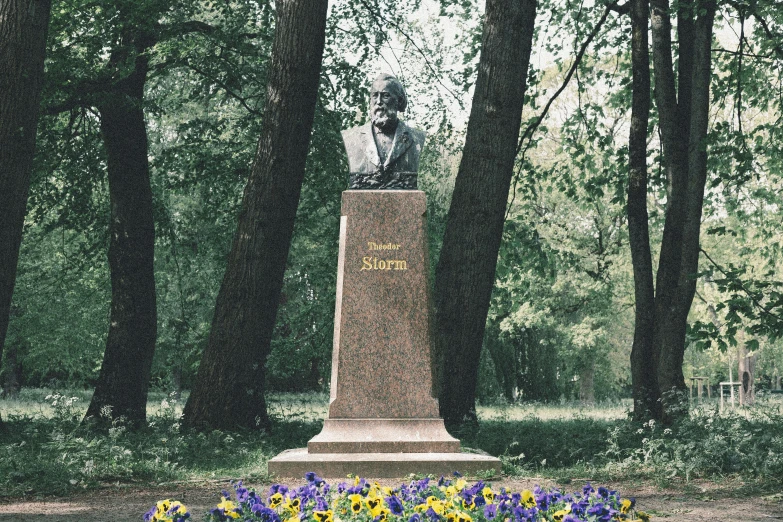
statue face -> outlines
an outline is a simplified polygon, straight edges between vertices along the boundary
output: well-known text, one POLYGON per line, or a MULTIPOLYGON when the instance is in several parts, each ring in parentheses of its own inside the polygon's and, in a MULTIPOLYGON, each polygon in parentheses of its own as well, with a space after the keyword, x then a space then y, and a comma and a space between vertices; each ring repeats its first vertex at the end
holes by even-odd
POLYGON ((390 90, 389 86, 390 82, 385 80, 377 80, 372 85, 370 99, 370 118, 374 126, 382 131, 386 130, 395 129, 398 120, 399 101, 396 95, 390 90))

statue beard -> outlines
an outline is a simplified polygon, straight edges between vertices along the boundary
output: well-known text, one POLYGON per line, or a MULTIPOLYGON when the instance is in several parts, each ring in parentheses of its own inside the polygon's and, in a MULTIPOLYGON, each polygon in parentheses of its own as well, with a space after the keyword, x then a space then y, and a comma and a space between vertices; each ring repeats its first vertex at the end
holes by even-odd
POLYGON ((379 107, 373 111, 371 118, 372 124, 380 131, 386 134, 389 134, 395 131, 398 121, 397 110, 390 107, 379 107))

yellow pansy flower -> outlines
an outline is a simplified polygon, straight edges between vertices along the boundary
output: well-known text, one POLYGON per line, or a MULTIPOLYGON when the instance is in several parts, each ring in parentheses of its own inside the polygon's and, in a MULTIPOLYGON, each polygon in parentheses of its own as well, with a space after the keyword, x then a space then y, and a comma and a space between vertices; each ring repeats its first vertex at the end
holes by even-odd
POLYGON ((468 514, 458 510, 451 512, 447 513, 446 516, 448 522, 472 522, 472 518, 468 514))
POLYGON ((490 487, 487 486, 482 489, 482 494, 485 500, 486 504, 493 504, 495 496, 494 492, 492 491, 490 487))
POLYGON ((371 498, 367 498, 366 502, 369 509, 373 517, 377 517, 381 509, 383 509, 383 499, 379 497, 373 497, 371 498))
POLYGON ((299 498, 286 498, 283 508, 289 512, 293 514, 297 514, 300 510, 301 502, 299 498))
POLYGON ((458 494, 458 489, 453 485, 452 485, 443 489, 445 495, 450 498, 458 494))
POLYGON ((221 497, 221 502, 217 506, 218 509, 223 509, 225 515, 234 518, 238 518, 240 515, 235 511, 236 505, 225 497, 221 497))
POLYGON ((269 499, 269 507, 273 509, 278 507, 282 502, 283 501, 283 497, 281 493, 274 493, 269 499))
POLYGON ((467 486, 467 482, 465 479, 461 478, 456 481, 455 486, 458 491, 460 491, 465 488, 466 484, 467 486))
POLYGON ((327 510, 325 511, 313 511, 313 517, 316 522, 333 522, 333 514, 332 510, 327 510))
POLYGON ((354 514, 358 514, 362 508, 362 496, 358 494, 353 494, 348 497, 351 503, 351 510, 354 514))
POLYGON ((629 499, 622 499, 621 502, 620 508, 620 512, 623 514, 628 514, 635 503, 629 499))
MULTIPOLYGON (((445 503, 439 500, 433 500, 430 504, 430 500, 428 497, 428 501, 429 507, 433 509, 433 511, 439 515, 443 515, 445 510, 445 503)), ((435 497, 431 497, 429 498, 433 498, 435 497)))
POLYGON ((554 513, 553 518, 554 522, 562 522, 564 518, 571 510, 570 511, 570 506, 567 506, 567 507, 554 513))
POLYGON ((524 490, 522 493, 522 502, 526 508, 531 508, 536 506, 536 500, 534 494, 529 490, 524 490))
POLYGON ((172 516, 167 513, 174 507, 177 507, 176 512, 184 514, 187 510, 178 502, 167 499, 156 502, 156 511, 152 518, 152 522, 164 522, 172 520, 172 516))
POLYGON ((472 522, 472 518, 466 513, 459 511, 457 513, 457 522, 472 522))

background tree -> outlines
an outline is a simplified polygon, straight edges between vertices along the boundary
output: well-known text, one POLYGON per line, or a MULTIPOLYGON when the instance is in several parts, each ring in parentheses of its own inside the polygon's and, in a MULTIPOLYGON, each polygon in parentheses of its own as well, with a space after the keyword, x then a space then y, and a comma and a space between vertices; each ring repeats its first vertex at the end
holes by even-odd
POLYGON ((3 72, 0 78, 0 362, 3 354, 15 281, 34 152, 39 109, 39 99, 42 87, 47 33, 51 4, 48 0, 12 0, 0 4, 0 68, 3 72))
POLYGON ((109 257, 112 291, 108 336, 100 373, 86 417, 101 420, 125 417, 131 424, 140 424, 146 420, 147 393, 157 333, 156 293, 153 267, 155 236, 146 126, 143 109, 144 89, 149 67, 148 49, 155 43, 154 36, 143 28, 128 28, 121 32, 121 44, 111 54, 108 65, 110 80, 108 88, 100 94, 97 104, 103 141, 105 146, 110 200, 109 257))
POLYGON ((648 182, 647 169, 647 145, 650 103, 649 28, 649 0, 632 0, 630 4, 631 32, 632 92, 631 117, 629 140, 629 172, 627 205, 629 241, 634 272, 634 287, 635 309, 634 335, 631 360, 634 406, 634 414, 638 420, 659 410, 657 376, 650 366, 655 357, 651 332, 654 328, 654 298, 652 258, 650 249, 649 218, 647 207, 648 182))
POLYGON ((435 276, 434 298, 435 312, 435 341, 441 374, 439 380, 440 412, 449 428, 476 422, 475 395, 478 364, 503 228, 504 215, 513 171, 533 36, 536 7, 536 0, 487 0, 483 36, 476 85, 462 158, 453 193, 435 276))
MULTIPOLYGON (((687 320, 696 287, 699 255, 699 240, 704 192, 707 175, 707 142, 711 61, 712 28, 716 6, 714 2, 679 2, 676 13, 678 18, 679 64, 676 76, 672 52, 672 30, 668 0, 651 0, 652 42, 654 68, 656 76, 656 104, 659 116, 668 188, 666 214, 655 285, 654 304, 650 303, 649 280, 639 284, 647 290, 637 294, 637 307, 643 307, 645 311, 655 310, 654 320, 638 325, 634 335, 652 338, 652 359, 647 361, 648 367, 635 361, 631 366, 637 371, 649 371, 650 365, 657 377, 657 396, 644 393, 639 399, 657 417, 674 414, 681 400, 677 395, 685 390, 682 366, 686 343, 687 320), (663 410, 654 407, 659 398, 663 400, 663 410)), ((629 225, 635 227, 630 232, 632 236, 644 237, 644 225, 634 219, 629 225)), ((642 255, 634 258, 635 263, 643 263, 636 272, 640 275, 646 265, 646 257, 642 255)), ((646 384, 646 377, 634 373, 634 379, 646 384)), ((636 85, 642 89, 641 96, 648 92, 643 81, 636 85)), ((635 355, 642 359, 647 353, 638 349, 635 355)), ((651 279, 653 274, 645 271, 644 278, 651 279)))
POLYGON ((325 36, 327 2, 323 0, 289 0, 278 5, 275 38, 269 71, 268 98, 254 166, 245 191, 238 227, 217 301, 210 337, 199 370, 199 375, 183 413, 184 426, 199 428, 266 428, 269 424, 264 395, 264 365, 269 352, 301 188, 316 105, 325 36))
MULTIPOLYGON (((166 3, 152 1, 132 4, 87 4, 57 19, 57 38, 52 57, 57 65, 51 69, 51 114, 66 112, 69 116, 69 129, 81 119, 98 119, 100 126, 105 163, 91 166, 98 171, 107 170, 110 197, 109 244, 108 254, 112 286, 108 336, 94 395, 86 416, 96 419, 123 417, 137 425, 146 417, 146 400, 157 334, 157 313, 154 270, 155 216, 163 206, 154 206, 149 162, 150 150, 144 112, 148 103, 145 92, 150 73, 158 75, 169 69, 192 68, 207 79, 223 66, 226 58, 210 68, 202 66, 187 37, 195 33, 209 36, 213 43, 221 41, 229 56, 258 35, 240 31, 245 28, 219 9, 205 9, 193 2, 166 3), (68 40, 77 35, 67 46, 59 46, 60 39, 68 40), (111 49, 106 60, 97 49, 111 49), (232 40, 227 44, 225 33, 230 31, 232 40), (217 25, 204 22, 205 17, 217 25)), ((223 81, 210 80, 230 93, 231 76, 223 81)), ((237 8, 236 19, 251 19, 245 9, 237 8)), ((232 69, 233 74, 241 74, 246 68, 232 69)), ((177 324, 181 333, 184 325, 181 319, 177 324)), ((97 150, 86 152, 95 157, 97 150)))

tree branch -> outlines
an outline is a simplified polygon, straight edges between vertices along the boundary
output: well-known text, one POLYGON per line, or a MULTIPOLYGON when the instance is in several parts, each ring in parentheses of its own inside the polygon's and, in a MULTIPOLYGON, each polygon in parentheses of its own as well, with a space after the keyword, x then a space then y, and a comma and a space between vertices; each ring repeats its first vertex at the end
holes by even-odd
POLYGON ((207 79, 214 82, 230 96, 236 99, 247 110, 252 114, 256 116, 262 116, 262 112, 249 106, 247 102, 247 98, 241 96, 228 87, 225 83, 210 75, 207 72, 192 64, 186 59, 183 64, 193 71, 207 79))
POLYGON ((113 85, 112 79, 108 77, 99 79, 90 79, 79 82, 75 87, 63 88, 63 91, 68 90, 72 93, 59 103, 53 104, 42 108, 43 114, 51 116, 70 111, 78 107, 87 107, 93 105, 90 100, 92 95, 108 93, 111 89, 113 85))
MULTIPOLYGON (((726 0, 726 3, 736 10, 737 12, 741 12, 745 8, 751 7, 751 14, 759 24, 771 42, 775 42, 782 39, 783 35, 776 35, 771 29, 765 18, 753 7, 758 7, 757 3, 753 2, 748 5, 740 5, 740 3, 735 0, 726 0)), ((773 43, 772 47, 776 52, 779 58, 783 60, 783 45, 773 43)))
POLYGON ((444 89, 455 99, 461 109, 463 109, 464 105, 461 99, 440 80, 440 75, 431 63, 426 54, 418 45, 414 39, 404 31, 396 21, 388 19, 382 15, 380 9, 371 5, 368 0, 359 0, 366 9, 375 22, 379 29, 384 30, 383 26, 379 23, 378 18, 383 21, 393 26, 414 48, 424 61, 425 64, 441 86, 444 89))
MULTIPOLYGON (((750 57, 758 59, 772 60, 776 59, 770 55, 761 55, 747 52, 743 52, 742 55, 744 57, 750 57)), ((710 52, 717 53, 723 53, 738 56, 740 52, 721 48, 713 48, 710 52)))
POLYGON ((629 8, 629 3, 627 2, 620 7, 616 1, 607 5, 601 17, 591 32, 581 46, 565 78, 560 87, 548 101, 541 113, 531 124, 526 127, 517 145, 516 156, 519 156, 521 150, 522 154, 518 166, 514 175, 514 186, 512 192, 512 198, 506 213, 506 219, 516 196, 516 188, 527 151, 528 151, 532 143, 532 138, 533 134, 538 128, 548 113, 553 103, 566 88, 581 62, 587 49, 590 44, 600 31, 607 19, 610 12, 615 11, 622 14, 621 12, 628 12, 629 8), (527 139, 527 144, 522 148, 527 139))

